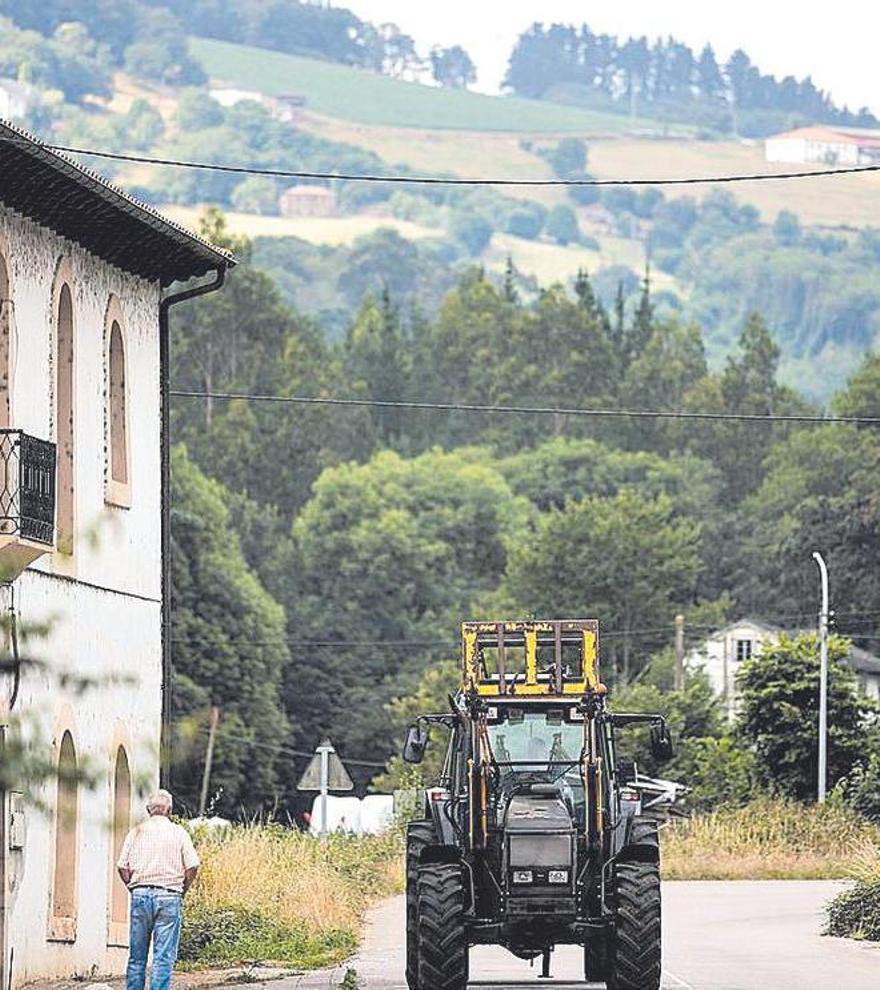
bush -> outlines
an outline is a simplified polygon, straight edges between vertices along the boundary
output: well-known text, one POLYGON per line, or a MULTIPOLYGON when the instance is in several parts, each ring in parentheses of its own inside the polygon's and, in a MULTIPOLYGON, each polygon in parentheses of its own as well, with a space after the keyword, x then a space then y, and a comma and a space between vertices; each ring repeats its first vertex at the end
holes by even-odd
POLYGON ((263 215, 278 215, 278 191, 275 181, 267 177, 251 176, 237 185, 231 194, 231 203, 234 209, 242 212, 263 215))
POLYGON ((514 210, 508 218, 506 229, 509 234, 529 240, 535 240, 540 234, 545 222, 547 211, 538 204, 529 204, 521 208, 514 210))
POLYGON ((824 934, 875 941, 880 941, 880 879, 870 882, 858 882, 849 889, 836 896, 827 907, 827 925, 824 934))
POLYGON ((550 211, 546 225, 546 232, 557 244, 564 245, 574 242, 578 242, 580 238, 580 232, 576 217, 572 209, 565 205, 557 205, 550 211))
POLYGON ((472 257, 479 256, 489 243, 493 232, 493 227, 482 215, 457 210, 452 213, 450 224, 450 234, 465 246, 472 257))
MULTIPOLYGON (((584 185, 582 186, 572 186, 568 188, 568 195, 573 201, 582 206, 591 205, 598 202, 601 198, 601 187, 584 185)), ((593 178, 588 172, 579 172, 570 176, 571 179, 575 179, 584 180, 593 178)))
POLYGON ((577 138, 563 138, 555 148, 544 154, 546 158, 556 176, 560 178, 568 178, 577 173, 582 173, 585 168, 587 160, 587 146, 583 141, 577 138))

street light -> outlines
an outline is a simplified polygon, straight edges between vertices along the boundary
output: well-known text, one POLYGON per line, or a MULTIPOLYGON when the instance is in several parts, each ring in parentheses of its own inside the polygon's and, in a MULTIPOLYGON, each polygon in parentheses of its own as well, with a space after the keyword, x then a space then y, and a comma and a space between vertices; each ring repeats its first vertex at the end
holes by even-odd
POLYGON ((818 803, 824 803, 826 798, 827 758, 827 709, 828 679, 828 634, 829 600, 828 575, 826 564, 821 554, 814 551, 812 555, 819 568, 821 583, 821 605, 819 615, 820 659, 819 735, 818 750, 818 778, 817 797, 818 803))

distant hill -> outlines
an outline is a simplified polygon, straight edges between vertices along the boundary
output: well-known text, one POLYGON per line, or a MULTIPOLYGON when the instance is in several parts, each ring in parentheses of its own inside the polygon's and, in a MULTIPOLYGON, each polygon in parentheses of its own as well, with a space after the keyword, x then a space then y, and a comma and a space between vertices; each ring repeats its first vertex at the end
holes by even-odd
POLYGON ((663 130, 655 122, 564 106, 552 106, 533 100, 498 97, 412 83, 326 61, 203 38, 191 38, 189 50, 210 77, 270 95, 293 91, 305 96, 308 110, 349 121, 403 127, 525 133, 577 133, 581 135, 622 134, 639 128, 660 134, 663 130))

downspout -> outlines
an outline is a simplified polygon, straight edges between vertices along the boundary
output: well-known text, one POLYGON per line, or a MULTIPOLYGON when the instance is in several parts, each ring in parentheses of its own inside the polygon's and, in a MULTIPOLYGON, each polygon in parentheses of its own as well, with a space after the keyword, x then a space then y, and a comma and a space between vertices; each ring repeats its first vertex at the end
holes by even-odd
POLYGON ((159 375, 161 418, 160 431, 161 539, 161 586, 162 674, 161 697, 160 770, 160 785, 168 789, 170 782, 172 687, 171 622, 171 573, 170 422, 170 386, 169 382, 170 354, 169 311, 173 305, 220 289, 225 281, 226 267, 217 267, 213 280, 164 296, 159 302, 159 375))

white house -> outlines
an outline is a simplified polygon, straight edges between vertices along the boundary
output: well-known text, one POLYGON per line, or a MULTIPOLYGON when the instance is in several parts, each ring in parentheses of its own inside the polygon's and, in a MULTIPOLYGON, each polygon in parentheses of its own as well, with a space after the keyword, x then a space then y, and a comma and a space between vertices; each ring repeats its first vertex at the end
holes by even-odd
POLYGON ((112 868, 115 855, 131 822, 142 815, 142 796, 157 784, 163 700, 163 588, 165 582, 162 477, 166 454, 160 388, 167 371, 167 288, 172 282, 227 269, 232 257, 133 200, 95 175, 10 125, 0 122, 0 589, 0 613, 18 626, 18 650, 42 665, 12 663, 0 677, 0 745, 22 740, 30 754, 57 767, 57 778, 0 795, 0 987, 16 986, 35 978, 121 972, 126 958, 128 897, 112 868), (36 624, 47 628, 24 641, 21 634, 36 624), (74 679, 87 680, 81 692, 74 679))
POLYGON ((880 161, 880 131, 855 128, 836 127, 822 125, 801 128, 768 137, 765 142, 765 157, 768 162, 781 163, 816 164, 854 166, 880 161))
MULTIPOLYGON (((748 618, 744 618, 726 626, 709 636, 686 656, 685 663, 689 670, 701 670, 706 674, 715 693, 723 699, 729 712, 734 712, 737 694, 735 683, 736 674, 741 664, 760 652, 765 645, 775 643, 785 631, 779 627, 748 618)), ((860 690, 869 697, 880 700, 880 659, 864 650, 854 646, 847 661, 857 675, 860 690)))

